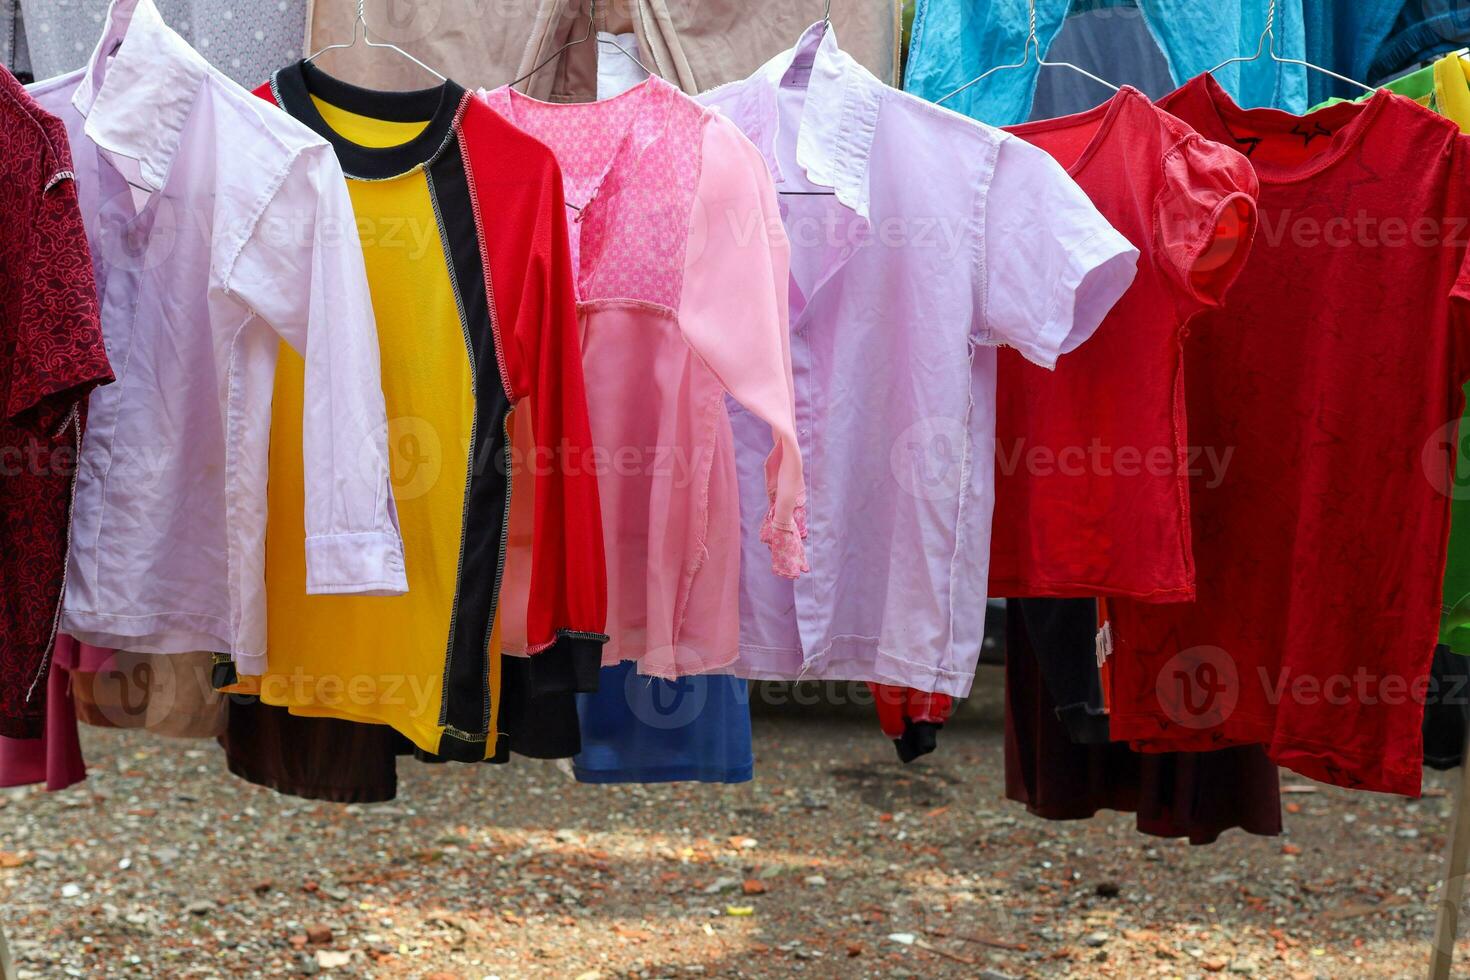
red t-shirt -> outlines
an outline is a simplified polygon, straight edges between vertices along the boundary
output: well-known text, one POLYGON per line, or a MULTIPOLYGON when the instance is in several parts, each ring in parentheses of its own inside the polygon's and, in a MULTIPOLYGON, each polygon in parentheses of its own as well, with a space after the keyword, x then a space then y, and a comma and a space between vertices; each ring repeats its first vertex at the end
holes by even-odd
POLYGON ((995 526, 992 532, 990 586, 992 595, 1027 597, 1129 596, 1160 602, 1194 598, 1195 576, 1189 530, 1188 472, 1214 462, 1187 447, 1182 348, 1186 325, 1198 312, 1216 306, 1244 263, 1254 224, 1255 172, 1237 150, 1207 140, 1129 87, 1106 103, 1078 115, 1009 127, 1009 131, 1047 151, 1063 165, 1111 224, 1141 251, 1137 277, 1092 337, 1049 372, 1008 349, 999 352, 995 526))
POLYGON ((1461 384, 1470 376, 1470 340, 1463 320, 1470 279, 1465 260, 1470 226, 1470 145, 1453 124, 1401 97, 1382 92, 1363 104, 1338 104, 1303 118, 1268 109, 1242 110, 1206 75, 1160 100, 1162 106, 1207 137, 1243 148, 1260 177, 1259 230, 1244 270, 1223 307, 1196 320, 1185 353, 1190 440, 1231 456, 1217 486, 1193 477, 1190 495, 1199 601, 1164 605, 1111 601, 1116 654, 1111 663, 1112 734, 1148 749, 1202 749, 1228 743, 1263 743, 1276 763, 1312 777, 1353 788, 1416 794, 1420 788, 1422 691, 1436 640, 1455 439, 1442 436, 1462 412, 1461 384))
POLYGON ((72 482, 81 430, 80 414, 73 411, 94 385, 112 380, 101 333, 92 263, 72 177, 68 140, 63 124, 37 107, 10 73, 0 68, 0 213, 6 217, 0 224, 0 543, 0 735, 24 738, 39 737, 44 726, 46 681, 42 673, 53 636, 64 577, 72 482))

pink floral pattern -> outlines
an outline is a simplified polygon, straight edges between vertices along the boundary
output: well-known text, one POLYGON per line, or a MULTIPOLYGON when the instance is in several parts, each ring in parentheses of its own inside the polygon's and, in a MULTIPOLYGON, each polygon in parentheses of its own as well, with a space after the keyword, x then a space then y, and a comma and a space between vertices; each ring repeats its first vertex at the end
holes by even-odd
POLYGON ((706 112, 661 78, 653 77, 614 98, 593 103, 548 105, 503 87, 486 94, 496 110, 552 149, 561 165, 567 201, 575 209, 570 226, 573 266, 578 269, 579 300, 630 299, 676 309, 680 297, 693 202, 699 175, 700 135, 706 112))
POLYGON ((803 540, 808 536, 805 505, 799 505, 794 512, 794 528, 780 528, 776 526, 774 518, 775 507, 773 503, 767 512, 759 532, 761 542, 767 544, 771 551, 773 573, 785 578, 796 579, 802 574, 810 571, 806 558, 803 540))

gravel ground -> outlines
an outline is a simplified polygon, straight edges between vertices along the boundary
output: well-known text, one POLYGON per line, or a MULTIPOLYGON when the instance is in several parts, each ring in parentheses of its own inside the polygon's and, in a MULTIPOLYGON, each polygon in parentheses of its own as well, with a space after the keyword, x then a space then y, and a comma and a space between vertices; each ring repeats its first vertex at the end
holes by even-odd
MULTIPOLYGON (((401 761, 399 799, 391 804, 347 807, 283 798, 230 777, 214 747, 91 729, 83 734, 93 778, 62 794, 17 790, 0 793, 0 915, 22 977, 194 977, 320 975, 449 980, 706 976, 921 977, 1140 976, 1413 977, 1423 973, 1450 808, 1444 776, 1428 773, 1423 801, 1355 794, 1286 777, 1287 834, 1276 840, 1233 833, 1204 849, 1140 836, 1126 815, 1049 825, 1004 800, 999 716, 993 701, 974 706, 944 731, 939 754, 904 768, 863 712, 759 711, 756 721, 757 781, 740 787, 576 785, 557 765, 520 761, 509 767, 432 767, 401 761)), ((1461 968, 1470 972, 1470 943, 1460 943, 1461 968)), ((995 692, 999 678, 986 675, 976 688, 995 692)))

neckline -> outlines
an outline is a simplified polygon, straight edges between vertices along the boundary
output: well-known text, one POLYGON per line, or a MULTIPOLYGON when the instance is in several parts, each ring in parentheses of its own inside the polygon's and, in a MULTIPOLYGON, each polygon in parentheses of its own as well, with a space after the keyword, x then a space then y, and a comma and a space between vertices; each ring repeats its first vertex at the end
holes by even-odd
POLYGON ((1148 102, 1147 96, 1132 86, 1124 85, 1112 97, 1092 108, 1068 115, 1048 119, 1031 121, 1003 127, 1004 131, 1044 150, 1031 136, 1096 123, 1088 142, 1075 160, 1064 169, 1073 179, 1085 168, 1107 142, 1125 105, 1137 99, 1148 102))
POLYGON ((304 59, 276 72, 270 83, 279 106, 332 144, 346 177, 364 180, 384 180, 404 175, 431 163, 447 144, 457 122, 467 92, 451 79, 431 88, 411 91, 379 91, 365 88, 337 79, 304 59), (366 146, 346 137, 327 122, 312 99, 313 94, 335 107, 360 115, 392 122, 428 122, 419 134, 403 143, 387 147, 366 146))
MULTIPOLYGON (((652 104, 663 86, 673 91, 673 86, 658 75, 650 75, 637 84, 609 98, 583 102, 549 102, 524 93, 510 86, 503 86, 499 89, 505 101, 507 120, 518 129, 544 141, 535 127, 528 127, 517 110, 517 102, 524 103, 534 110, 559 112, 607 107, 620 102, 637 100, 652 104)), ((574 221, 580 224, 598 199, 604 187, 615 175, 633 144, 643 113, 649 111, 649 105, 634 106, 633 112, 601 170, 597 175, 585 200, 566 202, 576 213, 574 221)), ((647 147, 633 147, 635 158, 647 147)), ((558 147, 547 143, 555 155, 558 147)), ((658 136, 650 135, 648 145, 658 136)), ((654 133, 663 132, 660 125, 654 133)))
POLYGON ((1210 74, 1204 73, 1189 81, 1181 91, 1203 100, 1206 116, 1201 120, 1187 119, 1202 135, 1232 147, 1240 145, 1231 121, 1259 120, 1271 128, 1332 116, 1348 117, 1348 121, 1333 133, 1331 147, 1297 166, 1291 167, 1262 163, 1248 156, 1259 181, 1264 184, 1282 185, 1304 181, 1316 176, 1335 164, 1360 143, 1383 109, 1395 96, 1386 89, 1379 89, 1365 101, 1337 103, 1300 115, 1269 107, 1247 109, 1240 107, 1210 74))

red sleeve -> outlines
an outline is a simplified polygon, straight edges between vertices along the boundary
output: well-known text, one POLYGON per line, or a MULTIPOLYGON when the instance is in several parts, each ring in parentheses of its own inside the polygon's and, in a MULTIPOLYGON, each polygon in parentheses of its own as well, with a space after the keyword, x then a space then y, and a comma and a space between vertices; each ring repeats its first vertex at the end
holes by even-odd
POLYGON ((19 273, 19 303, 10 386, 5 398, 4 415, 14 424, 46 439, 57 435, 69 419, 74 407, 96 386, 114 380, 103 343, 91 257, 68 161, 45 168, 45 184, 28 190, 37 197, 19 273))
POLYGON ((607 581, 597 477, 584 387, 579 319, 576 309, 561 174, 549 149, 513 128, 485 104, 475 101, 466 110, 491 116, 495 122, 474 129, 501 133, 505 146, 471 147, 467 161, 475 175, 473 192, 483 213, 515 234, 485 233, 489 275, 508 392, 517 413, 528 412, 532 443, 521 455, 534 487, 530 581, 526 613, 526 652, 532 655, 533 694, 596 690, 607 619, 607 581))
POLYGON ((1156 229, 1166 270, 1178 293, 1185 320, 1194 311, 1219 306, 1247 260, 1256 227, 1257 178, 1249 161, 1236 150, 1191 133, 1168 150, 1163 159, 1163 184, 1155 211, 1156 229))

